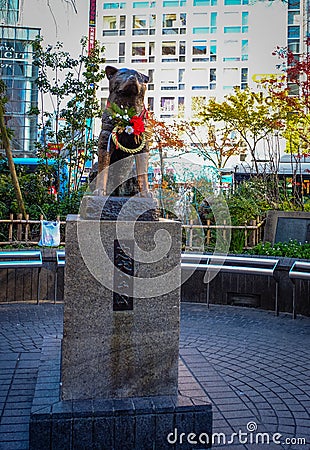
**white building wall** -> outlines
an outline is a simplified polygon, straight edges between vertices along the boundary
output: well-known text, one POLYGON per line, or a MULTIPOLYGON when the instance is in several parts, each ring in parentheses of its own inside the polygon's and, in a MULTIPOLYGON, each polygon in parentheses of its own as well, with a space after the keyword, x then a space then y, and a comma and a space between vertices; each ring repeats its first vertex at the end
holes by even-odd
MULTIPOLYGON (((126 2, 112 3, 105 1, 98 2, 98 18, 97 37, 106 47, 106 55, 107 63, 116 67, 132 67, 146 74, 152 75, 152 81, 149 85, 147 94, 148 104, 158 117, 167 118, 177 114, 185 107, 185 116, 191 116, 192 97, 216 98, 220 100, 236 86, 256 88, 255 74, 273 74, 280 71, 275 68, 279 61, 271 54, 276 46, 285 46, 287 41, 287 4, 281 1, 269 2, 257 2, 249 4, 223 4, 243 2, 248 0, 168 1, 150 2, 126 2), (194 6, 195 3, 203 6, 194 6)), ((108 96, 107 82, 105 79, 101 91, 103 100, 108 96)))

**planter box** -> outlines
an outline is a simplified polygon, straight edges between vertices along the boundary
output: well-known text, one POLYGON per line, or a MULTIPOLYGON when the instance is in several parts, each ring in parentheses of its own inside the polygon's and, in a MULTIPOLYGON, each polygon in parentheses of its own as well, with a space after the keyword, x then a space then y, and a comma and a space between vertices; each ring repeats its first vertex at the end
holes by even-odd
MULTIPOLYGON (((33 268, 20 268, 16 269, 0 269, 0 303, 9 302, 16 302, 36 300, 37 286, 37 269, 33 268)), ((56 249, 52 248, 43 248, 42 251, 43 266, 41 270, 40 279, 41 284, 40 289, 40 301, 45 300, 54 301, 56 264, 56 249)), ((63 300, 63 296, 64 272, 63 268, 58 268, 58 279, 57 300, 63 300)))
MULTIPOLYGON (((267 276, 220 272, 210 283, 210 303, 218 304, 255 307, 267 310, 275 310, 275 280, 267 276)), ((279 280, 279 312, 285 312, 292 313, 292 297, 293 285, 289 277, 289 270, 296 259, 279 257, 280 261, 276 270, 276 275, 279 280)), ((181 300, 187 302, 206 303, 206 285, 204 282, 204 271, 198 270, 182 285, 181 300)), ((297 314, 310 316, 310 281, 296 279, 296 300, 297 314)))

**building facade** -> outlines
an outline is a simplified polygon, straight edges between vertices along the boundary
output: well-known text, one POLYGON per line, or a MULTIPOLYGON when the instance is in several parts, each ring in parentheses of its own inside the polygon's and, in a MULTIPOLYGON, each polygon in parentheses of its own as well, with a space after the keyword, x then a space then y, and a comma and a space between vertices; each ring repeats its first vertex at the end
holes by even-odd
MULTIPOLYGON (((251 2, 243 0, 158 0, 156 1, 116 2, 98 2, 97 37, 105 47, 106 64, 118 67, 132 67, 148 75, 150 79, 147 94, 147 105, 157 117, 165 119, 178 115, 191 116, 193 102, 198 98, 206 99, 213 97, 220 99, 232 91, 234 86, 240 86, 243 90, 247 85, 254 89, 261 75, 278 73, 281 69, 276 67, 278 60, 271 54, 276 46, 285 46, 287 38, 287 5, 282 2, 251 2)), ((101 88, 102 103, 108 97, 108 87, 106 79, 101 88)))
POLYGON ((18 26, 19 20, 20 5, 18 0, 7 0, 1 2, 0 17, 1 22, 0 31, 0 76, 7 86, 7 94, 8 102, 6 105, 6 113, 5 118, 7 127, 13 131, 13 136, 11 142, 12 150, 15 156, 26 156, 35 152, 34 142, 37 140, 37 120, 35 116, 30 116, 28 113, 32 106, 37 106, 38 95, 36 86, 34 81, 37 76, 37 68, 33 65, 32 48, 31 43, 40 33, 40 28, 31 28, 18 26))
POLYGON ((40 34, 40 29, 18 27, 0 26, 1 37, 0 50, 0 75, 7 87, 7 96, 9 101, 6 105, 6 124, 13 132, 13 136, 11 142, 12 149, 15 155, 25 156, 30 153, 35 153, 34 143, 37 139, 37 121, 36 116, 30 116, 28 113, 32 106, 37 106, 38 93, 34 81, 37 76, 37 69, 33 64, 31 42, 36 36, 40 34))

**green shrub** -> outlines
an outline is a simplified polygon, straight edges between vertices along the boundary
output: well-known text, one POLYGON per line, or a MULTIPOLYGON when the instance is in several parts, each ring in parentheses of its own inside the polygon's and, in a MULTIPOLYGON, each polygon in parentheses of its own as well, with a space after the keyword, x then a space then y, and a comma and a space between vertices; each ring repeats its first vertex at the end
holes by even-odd
POLYGON ((303 259, 310 259, 310 243, 301 243, 296 240, 291 240, 287 242, 280 242, 273 245, 270 242, 260 243, 245 253, 255 255, 278 256, 303 259))

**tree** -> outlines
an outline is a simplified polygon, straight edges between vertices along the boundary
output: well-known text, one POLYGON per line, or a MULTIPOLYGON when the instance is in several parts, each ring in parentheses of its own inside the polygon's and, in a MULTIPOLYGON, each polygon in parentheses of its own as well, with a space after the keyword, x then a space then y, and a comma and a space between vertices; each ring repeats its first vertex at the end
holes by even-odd
POLYGON ((217 123, 224 124, 225 128, 229 127, 231 131, 237 132, 246 145, 254 163, 256 174, 260 173, 257 159, 257 148, 259 142, 283 128, 286 113, 283 109, 278 97, 269 97, 262 92, 256 93, 252 92, 249 88, 242 90, 238 87, 236 87, 233 94, 228 95, 223 102, 218 102, 214 99, 210 99, 208 103, 197 116, 203 121, 212 120, 217 123))
POLYGON ((37 145, 38 152, 45 164, 46 173, 49 174, 48 158, 51 157, 51 143, 54 149, 53 156, 57 163, 59 175, 62 164, 68 164, 69 170, 68 195, 79 188, 81 177, 83 173, 86 161, 93 158, 97 142, 92 133, 94 120, 102 115, 96 94, 99 87, 99 83, 105 75, 101 68, 104 61, 102 54, 103 49, 97 41, 90 54, 86 53, 87 39, 83 38, 81 42, 81 54, 77 59, 73 59, 69 54, 63 50, 63 45, 59 42, 55 47, 49 46, 43 48, 42 39, 38 38, 33 45, 35 66, 37 65, 39 74, 36 80, 40 97, 40 103, 38 108, 33 108, 30 113, 39 115, 40 120, 41 138, 37 145), (52 112, 48 112, 45 104, 47 98, 52 102, 52 112))
POLYGON ((234 155, 238 155, 244 151, 243 141, 232 132, 230 127, 226 123, 222 128, 218 127, 210 120, 201 117, 190 122, 182 121, 177 125, 180 132, 185 135, 190 145, 186 148, 188 152, 195 152, 209 162, 212 166, 216 168, 220 184, 221 186, 222 178, 221 170, 225 167, 229 159, 234 155))
POLYGON ((158 150, 160 163, 161 177, 160 186, 163 187, 162 185, 164 178, 165 173, 164 162, 164 151, 170 149, 177 150, 184 149, 186 144, 182 138, 180 138, 180 133, 174 121, 168 124, 155 118, 155 116, 151 114, 148 120, 148 129, 153 140, 153 144, 152 147, 157 150, 158 150))
POLYGON ((6 153, 6 155, 14 189, 20 212, 23 214, 24 218, 26 218, 26 211, 23 198, 20 187, 18 177, 16 171, 12 153, 10 143, 10 133, 6 126, 4 117, 5 113, 5 105, 7 102, 6 91, 6 87, 4 82, 0 79, 0 122, 1 140, 6 153))
MULTIPOLYGON (((281 101, 287 112, 286 123, 282 135, 286 140, 286 146, 285 151, 291 155, 292 177, 292 188, 294 201, 304 209, 303 198, 303 177, 300 164, 303 157, 310 155, 310 140, 309 136, 310 128, 310 56, 308 52, 296 55, 287 48, 277 47, 274 53, 282 62, 280 66, 282 67, 285 75, 280 88, 274 80, 267 79, 265 81, 269 86, 275 96, 281 101)), ((305 44, 308 49, 310 40, 308 37, 305 44)))

